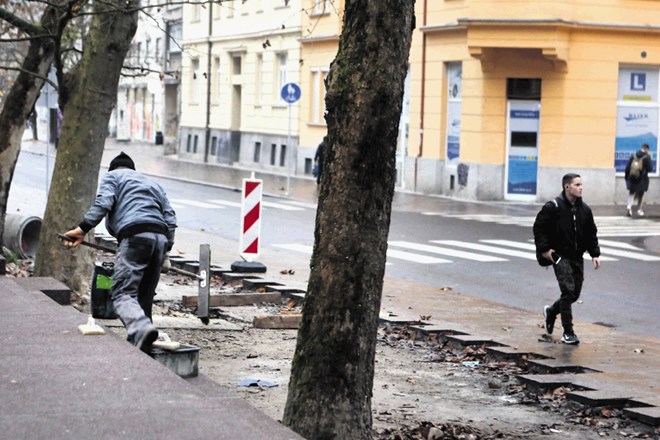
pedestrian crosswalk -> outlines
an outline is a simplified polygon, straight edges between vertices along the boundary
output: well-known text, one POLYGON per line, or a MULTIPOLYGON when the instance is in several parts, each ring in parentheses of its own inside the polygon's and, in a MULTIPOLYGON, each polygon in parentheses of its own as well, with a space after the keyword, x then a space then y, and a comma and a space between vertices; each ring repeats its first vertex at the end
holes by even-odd
MULTIPOLYGON (((203 201, 173 198, 169 200, 174 209, 183 209, 186 207, 192 207, 208 209, 241 208, 241 203, 237 202, 218 199, 203 201)), ((290 201, 281 203, 275 202, 262 201, 261 205, 265 208, 279 209, 285 211, 303 211, 310 207, 303 203, 290 201)))
MULTIPOLYGON (((595 222, 598 228, 598 237, 625 237, 632 236, 636 237, 653 236, 660 236, 660 222, 655 221, 647 218, 633 218, 622 216, 595 216, 595 222)), ((514 225, 526 227, 531 229, 535 220, 535 216, 516 216, 493 214, 448 214, 437 212, 423 212, 422 215, 433 216, 438 216, 455 219, 467 220, 508 225, 514 225)))
MULTIPOLYGON (((395 240, 389 241, 387 255, 388 265, 397 260, 401 260, 421 264, 431 264, 454 263, 466 260, 487 263, 498 263, 511 261, 517 259, 536 260, 534 242, 497 239, 482 239, 475 241, 447 240, 430 240, 429 244, 395 240)), ((601 261, 613 262, 627 259, 642 262, 660 262, 660 256, 647 253, 645 250, 627 243, 609 240, 601 240, 601 261)), ((275 244, 273 247, 311 255, 313 250, 312 245, 292 244, 275 244)))

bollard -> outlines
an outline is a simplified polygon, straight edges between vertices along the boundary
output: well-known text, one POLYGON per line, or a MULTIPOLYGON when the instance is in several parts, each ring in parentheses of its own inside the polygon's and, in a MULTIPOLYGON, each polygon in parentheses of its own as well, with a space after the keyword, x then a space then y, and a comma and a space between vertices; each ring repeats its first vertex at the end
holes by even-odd
POLYGON ((4 246, 16 253, 19 259, 34 259, 36 255, 41 230, 42 222, 41 218, 34 216, 23 216, 11 214, 7 214, 5 220, 4 232, 2 238, 4 246))

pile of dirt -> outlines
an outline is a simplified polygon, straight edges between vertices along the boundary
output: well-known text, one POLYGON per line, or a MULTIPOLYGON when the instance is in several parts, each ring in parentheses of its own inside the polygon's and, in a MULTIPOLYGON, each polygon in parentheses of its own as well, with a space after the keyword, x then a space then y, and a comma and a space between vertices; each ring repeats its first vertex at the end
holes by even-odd
MULTIPOLYGON (((381 326, 378 336, 373 398, 372 403, 374 438, 380 440, 445 439, 537 439, 552 435, 556 438, 582 440, 613 438, 660 439, 660 431, 627 418, 620 409, 587 407, 565 399, 569 388, 563 387, 547 391, 530 390, 516 380, 516 375, 528 373, 524 365, 490 359, 484 347, 460 347, 434 340, 419 340, 414 331, 405 326, 381 326)), ((276 420, 281 419, 286 401, 290 364, 295 350, 296 330, 262 330, 250 328, 250 315, 272 313, 276 305, 251 306, 216 309, 216 315, 242 325, 242 330, 233 332, 194 330, 176 330, 171 334, 179 341, 200 346, 200 371, 216 382, 232 389, 240 396, 276 420), (253 386, 240 386, 249 382, 253 386)))

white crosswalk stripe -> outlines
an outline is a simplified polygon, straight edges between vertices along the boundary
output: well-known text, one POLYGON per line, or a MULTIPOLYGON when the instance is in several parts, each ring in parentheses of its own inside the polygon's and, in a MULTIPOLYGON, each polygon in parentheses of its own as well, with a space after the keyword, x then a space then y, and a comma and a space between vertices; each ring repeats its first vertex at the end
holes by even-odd
POLYGON ((227 201, 225 200, 216 199, 212 200, 209 200, 210 203, 216 204, 229 207, 241 208, 241 203, 239 202, 227 201))
MULTIPOLYGON (((633 236, 637 237, 648 236, 660 236, 660 223, 646 218, 632 218, 621 216, 596 216, 595 221, 598 228, 598 237, 620 237, 633 236)), ((436 212, 423 212, 422 215, 433 216, 438 216, 450 218, 508 225, 514 225, 532 228, 535 219, 535 216, 512 216, 493 214, 448 214, 436 212)))
POLYGON ((507 259, 481 254, 474 253, 443 247, 400 241, 389 241, 389 246, 401 247, 418 251, 443 255, 451 257, 455 257, 473 260, 476 261, 485 262, 508 261, 507 259))
POLYGON ((224 209, 224 207, 216 204, 208 203, 199 201, 184 199, 170 199, 170 203, 175 209, 184 206, 190 206, 207 209, 224 209))
POLYGON ((272 202, 268 202, 262 201, 262 206, 270 208, 274 208, 283 210, 288 211, 303 211, 306 209, 298 206, 293 206, 288 204, 272 202))
MULTIPOLYGON (((216 199, 204 201, 185 199, 170 199, 170 202, 175 209, 187 206, 208 209, 222 209, 227 207, 240 209, 242 205, 239 202, 216 199)), ((262 207, 267 208, 278 209, 286 211, 303 211, 309 208, 316 208, 315 205, 293 202, 289 202, 283 203, 262 201, 262 207)))
MULTIPOLYGON (((529 250, 535 253, 535 245, 532 243, 525 243, 506 240, 480 240, 481 242, 498 245, 507 246, 520 249, 524 249, 529 250)), ((600 257, 601 261, 618 261, 617 258, 608 257, 607 255, 601 255, 600 257)), ((604 253, 603 249, 601 247, 601 253, 604 253)), ((610 253, 609 251, 605 253, 610 253)))
MULTIPOLYGON (((468 260, 488 263, 509 261, 515 258, 519 258, 536 261, 535 246, 531 240, 521 241, 498 239, 482 239, 476 242, 453 240, 429 240, 434 245, 397 240, 388 241, 388 264, 390 259, 397 259, 422 264, 435 264, 456 262, 462 260, 468 260), (441 255, 449 259, 432 257, 426 254, 441 255), (412 252, 402 251, 397 248, 405 249, 412 252), (492 255, 492 254, 501 255, 502 257, 492 255)), ((647 262, 653 262, 660 261, 660 256, 650 255, 642 249, 626 243, 610 240, 601 240, 601 260, 612 262, 624 259, 630 259, 647 262)), ((311 255, 313 247, 308 245, 294 244, 276 244, 275 247, 311 255)))
MULTIPOLYGON (((451 263, 451 261, 449 260, 411 253, 407 252, 387 249, 387 257, 390 258, 400 259, 417 263, 424 264, 451 263)), ((274 247, 290 250, 311 255, 313 251, 313 247, 312 246, 297 244, 275 244, 274 247)))
POLYGON ((535 253, 529 252, 524 252, 511 249, 507 249, 503 248, 476 243, 453 240, 431 240, 432 243, 436 243, 444 245, 466 248, 472 250, 476 250, 485 252, 532 260, 536 260, 535 253))

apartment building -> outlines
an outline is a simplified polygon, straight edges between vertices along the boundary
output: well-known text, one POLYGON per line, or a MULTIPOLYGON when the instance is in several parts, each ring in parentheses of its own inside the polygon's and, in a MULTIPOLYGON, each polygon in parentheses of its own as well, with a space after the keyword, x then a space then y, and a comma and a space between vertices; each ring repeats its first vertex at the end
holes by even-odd
POLYGON ((130 49, 127 55, 118 87, 117 104, 112 118, 110 131, 115 133, 118 140, 131 141, 141 141, 162 143, 163 129, 164 93, 163 77, 165 56, 164 51, 166 40, 164 17, 164 12, 159 6, 156 0, 146 0, 142 6, 145 13, 138 14, 139 24, 130 49))
MULTIPOLYGON (((584 176, 587 199, 593 203, 622 203, 626 194, 623 169, 630 154, 643 143, 650 144, 654 167, 648 202, 660 203, 660 187, 657 164, 660 103, 660 10, 646 0, 567 0, 541 3, 534 0, 418 0, 408 79, 406 83, 397 156, 397 187, 421 193, 447 195, 470 200, 546 201, 559 193, 561 175, 576 171, 584 176)), ((181 104, 178 152, 182 159, 235 165, 257 170, 291 173, 300 177, 311 173, 314 152, 327 130, 324 118, 325 78, 339 46, 344 0, 250 1, 237 0, 206 6, 191 4, 183 5, 181 68, 181 104), (292 82, 300 85, 301 99, 290 106, 278 96, 283 85, 292 82)))
POLYGON ((452 195, 473 200, 513 200, 543 202, 561 192, 560 177, 567 172, 581 173, 585 183, 585 195, 591 203, 624 203, 626 193, 623 172, 628 156, 643 143, 650 144, 654 167, 648 202, 660 202, 657 161, 659 124, 660 12, 655 2, 638 0, 572 0, 545 2, 530 0, 421 0, 416 3, 417 25, 410 57, 411 69, 410 137, 405 174, 407 187, 420 192, 452 195))
POLYGON ((298 135, 299 105, 289 105, 280 96, 281 88, 288 83, 299 83, 301 12, 300 0, 258 0, 246 2, 238 0, 215 3, 210 7, 197 4, 185 4, 183 11, 183 28, 181 125, 178 153, 181 158, 209 163, 223 163, 276 172, 296 172, 298 135))

